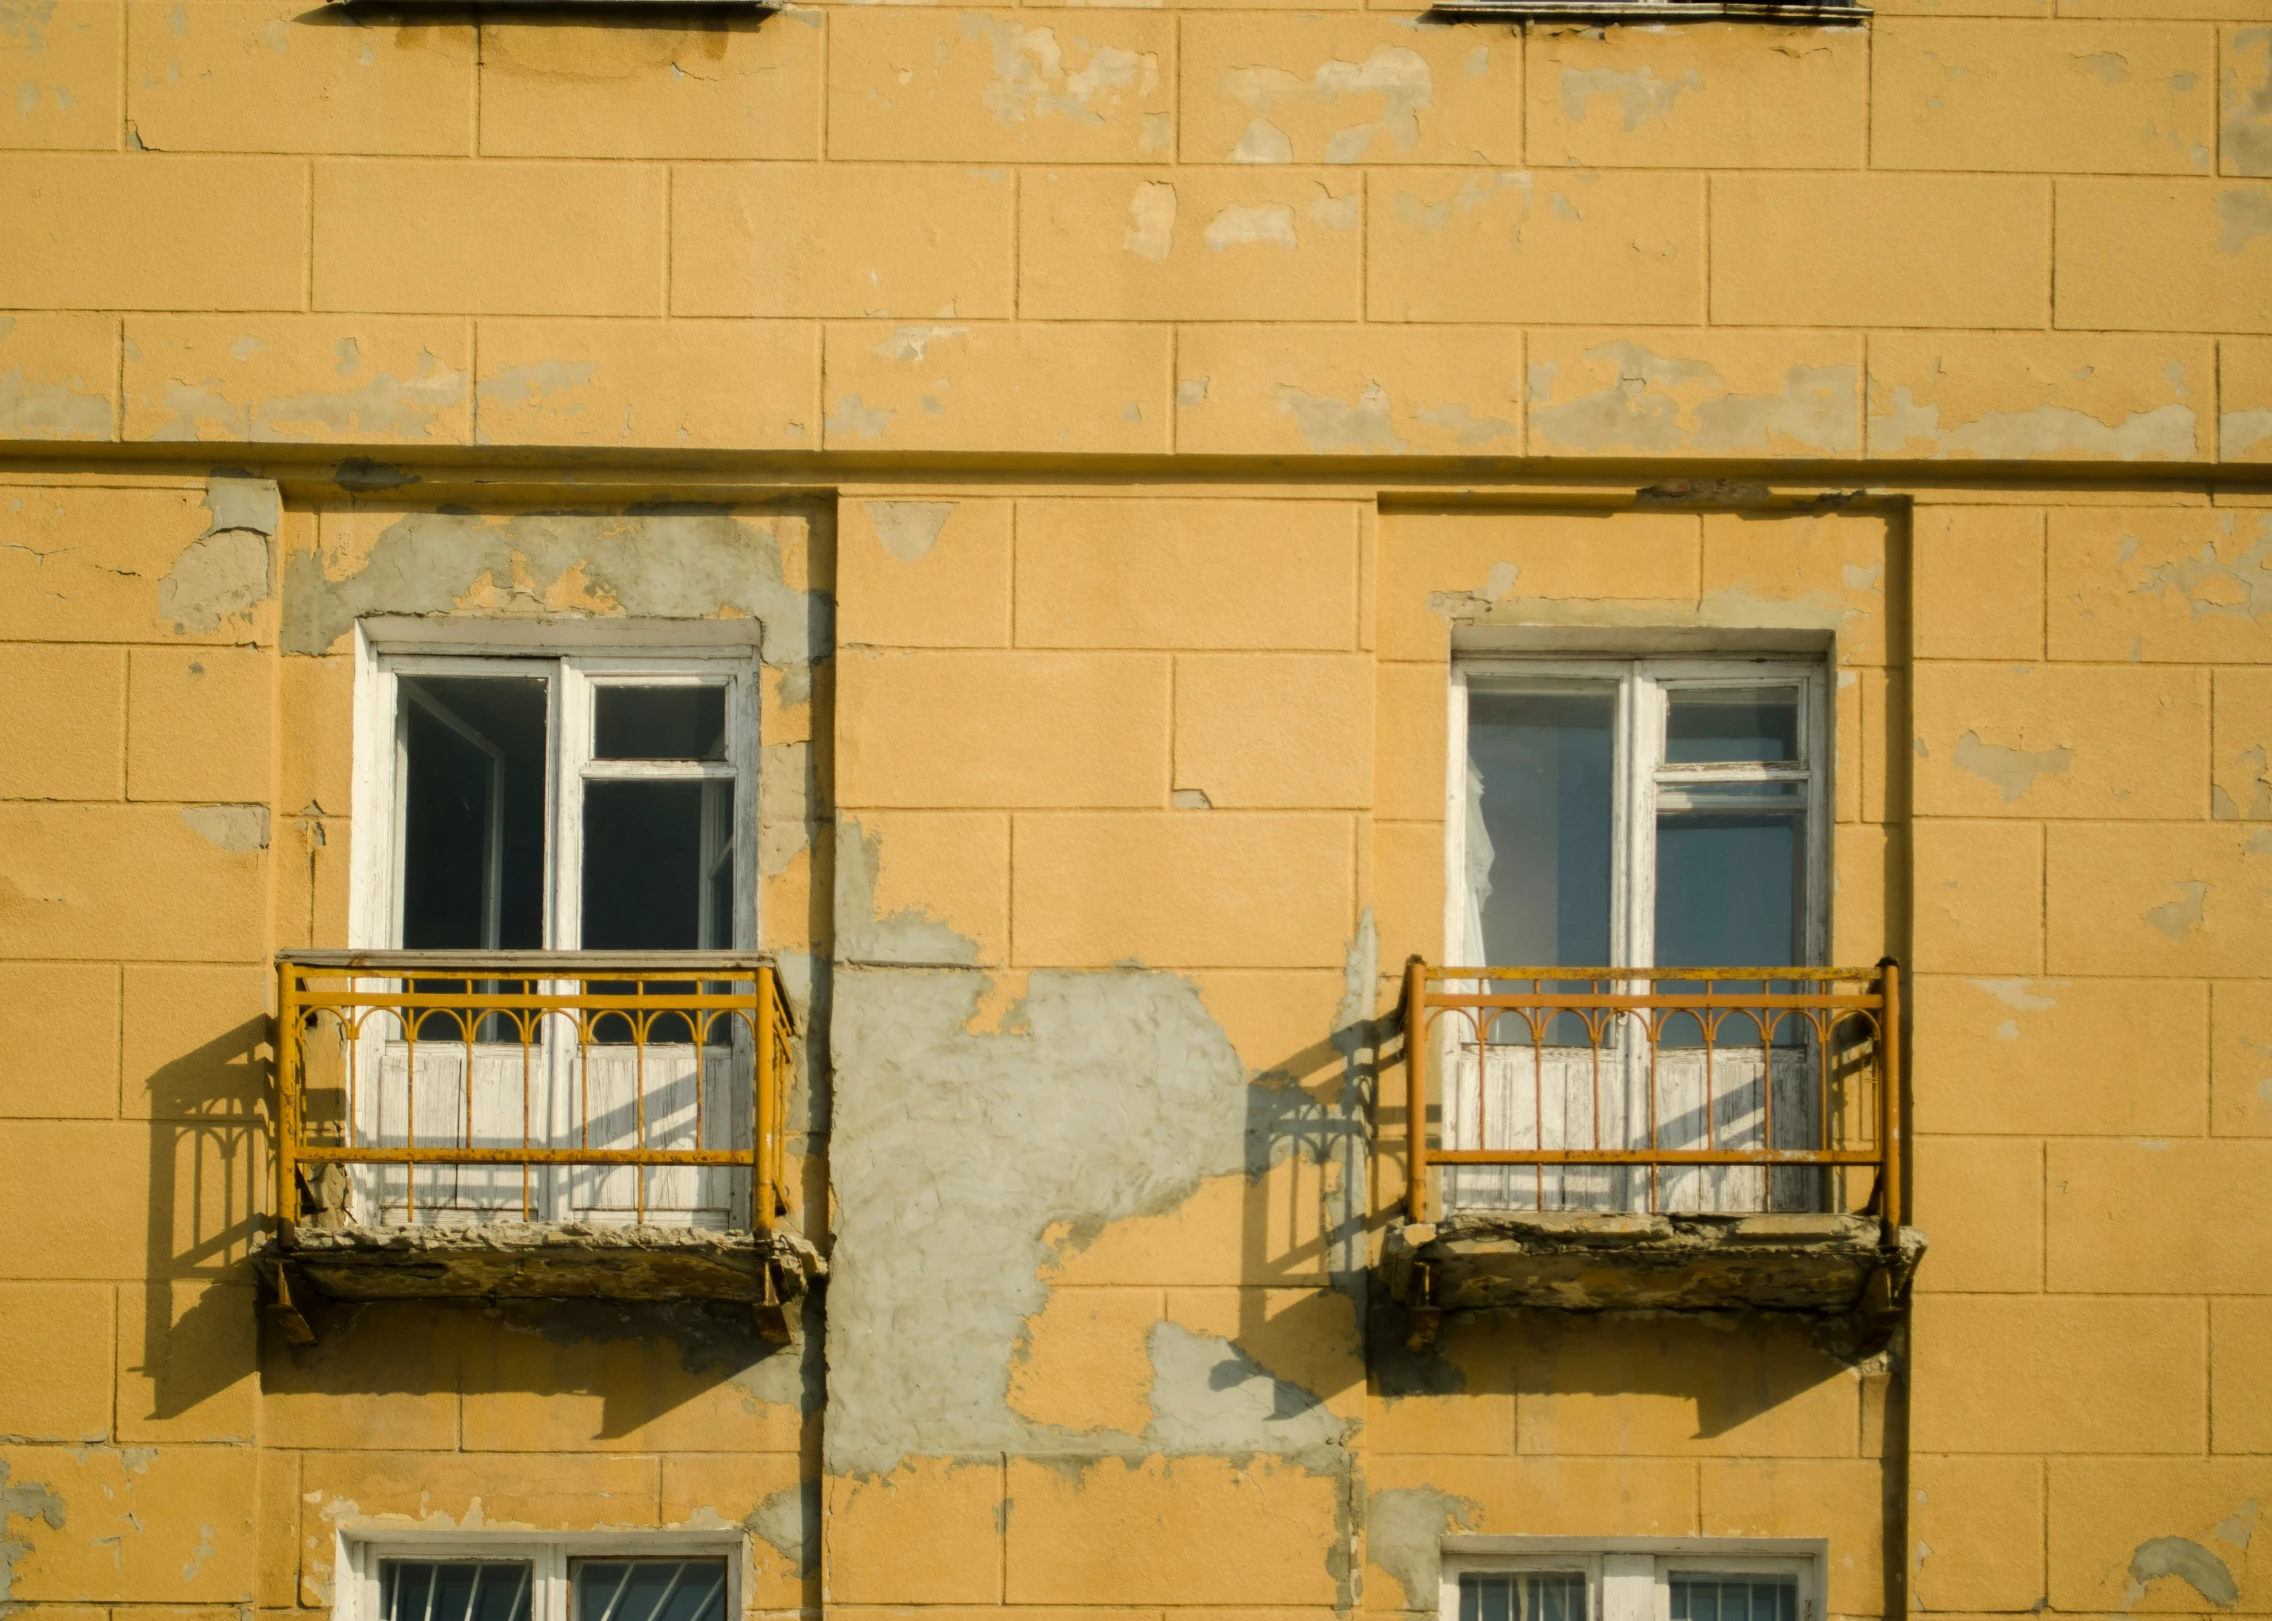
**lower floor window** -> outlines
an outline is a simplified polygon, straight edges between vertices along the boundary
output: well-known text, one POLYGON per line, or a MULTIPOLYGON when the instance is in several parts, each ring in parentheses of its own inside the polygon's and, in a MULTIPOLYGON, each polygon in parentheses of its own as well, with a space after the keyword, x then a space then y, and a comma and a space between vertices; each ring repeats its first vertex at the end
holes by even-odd
POLYGON ((1817 1587, 1821 1544, 1621 1540, 1587 1545, 1554 1538, 1456 1538, 1446 1545, 1443 1621, 1821 1621, 1817 1587))
POLYGON ((734 1562, 724 1554, 579 1553, 565 1545, 516 1545, 478 1549, 359 1548, 364 1605, 360 1615, 343 1615, 340 1621, 727 1621, 734 1562))

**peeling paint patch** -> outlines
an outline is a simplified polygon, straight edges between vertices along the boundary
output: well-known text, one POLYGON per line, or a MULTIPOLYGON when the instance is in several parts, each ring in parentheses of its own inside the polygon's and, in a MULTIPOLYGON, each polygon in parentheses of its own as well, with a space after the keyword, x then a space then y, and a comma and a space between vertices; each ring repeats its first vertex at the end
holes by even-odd
POLYGON ((1390 398, 1379 383, 1368 383, 1354 403, 1331 397, 1313 395, 1284 384, 1275 390, 1278 412, 1293 417, 1309 449, 1322 453, 1347 450, 1401 454, 1411 448, 1392 427, 1390 398))
MULTIPOLYGON (((166 418, 147 434, 152 441, 193 441, 216 438, 254 443, 300 443, 355 437, 431 437, 440 418, 466 398, 467 375, 426 350, 408 378, 381 372, 355 389, 263 396, 247 403, 230 399, 220 378, 167 379, 158 398, 148 402, 166 418)), ((551 376, 582 371, 576 382, 588 380, 592 367, 516 367, 481 384, 480 396, 513 402, 523 389, 548 392, 570 385, 551 376)))
POLYGON ((209 634, 272 595, 272 541, 281 524, 280 496, 275 482, 217 473, 207 481, 205 501, 210 520, 206 532, 184 550, 157 586, 159 617, 172 623, 177 634, 209 634))
POLYGON ((924 502, 902 501, 867 501, 863 506, 887 554, 902 562, 918 562, 932 550, 958 503, 950 501, 924 502))
POLYGON ((180 813, 181 821, 221 851, 232 853, 249 853, 267 848, 269 840, 269 814, 266 807, 254 805, 212 805, 186 807, 180 813))
POLYGON ((1412 415, 1419 422, 1453 433, 1458 449, 1478 449, 1499 437, 1518 439, 1520 430, 1515 423, 1496 417, 1474 417, 1465 405, 1449 404, 1417 408, 1412 415))
POLYGON ((835 409, 824 418, 824 431, 832 437, 855 434, 862 438, 871 439, 879 437, 898 413, 889 407, 867 408, 860 394, 854 393, 841 397, 835 409))
POLYGON ((2232 1608, 2238 1601, 2237 1585, 2223 1560, 2195 1540, 2178 1536, 2162 1536, 2138 1545, 2129 1567, 2130 1586, 2125 1596, 2125 1609, 2141 1600, 2154 1580, 2174 1576, 2190 1585, 2201 1597, 2220 1608, 2232 1608))
POLYGON ((2246 457, 2267 438, 2272 438, 2272 408, 2256 407, 2244 410, 2224 412, 2219 419, 2219 452, 2221 460, 2237 460, 2246 457))
POLYGON ((2074 752, 2065 746, 2031 752, 1982 741, 1976 731, 1969 731, 1959 738, 1952 755, 1954 765, 1999 787, 2006 803, 2015 802, 2029 792, 2043 775, 2067 775, 2074 752))
POLYGON ((2228 255, 2238 255, 2259 237, 2272 236, 2272 191, 2264 188, 2229 188, 2218 194, 2217 209, 2223 228, 2218 241, 2218 251, 2228 255))
POLYGON ((2214 544, 2205 541, 2197 555, 2150 567, 2133 589, 2140 594, 2179 595, 2190 604, 2193 621, 2216 616, 2245 617, 2258 622, 2272 612, 2272 519, 2258 519, 2258 540, 2230 563, 2220 556, 2214 544))
POLYGON ((1203 239, 1210 251, 1223 252, 1235 246, 1268 243, 1295 249, 1299 244, 1292 208, 1284 204, 1234 205, 1224 207, 1207 226, 1203 239))
MULTIPOLYGON (((960 24, 965 39, 990 43, 994 60, 993 76, 982 93, 982 104, 1000 123, 1011 126, 1056 115, 1084 125, 1102 126, 1107 112, 1128 95, 1141 102, 1157 93, 1160 83, 1158 56, 1109 45, 1091 47, 1084 67, 1072 69, 1052 27, 1027 28, 1015 21, 965 15, 960 24)), ((1087 44, 1075 37, 1076 51, 1087 44)))
POLYGON ((2205 899, 2209 885, 2199 881, 2185 881, 2171 884, 2179 898, 2149 910, 2145 915, 2145 920, 2174 943, 2182 943, 2187 936, 2201 927, 2205 914, 2205 899))
POLYGON ((2246 176, 2272 176, 2272 29, 2260 27, 2237 29, 2231 37, 2222 86, 2221 154, 2236 174, 2246 176))
POLYGON ((109 399, 88 390, 83 379, 76 376, 59 382, 30 378, 20 365, 0 372, 0 438, 29 439, 103 439, 111 436, 113 413, 109 399))
POLYGON ((1171 183, 1139 182, 1132 196, 1129 208, 1129 223, 1122 243, 1127 251, 1154 263, 1165 262, 1171 250, 1178 205, 1177 194, 1171 183))
POLYGON ((1542 442, 1564 449, 1670 451, 1686 448, 1705 451, 1767 450, 1787 442, 1829 453, 1853 453, 1862 447, 1857 367, 1849 365, 1788 367, 1779 394, 1733 393, 1718 369, 1708 362, 1662 356, 1640 344, 1620 340, 1584 351, 1584 361, 1615 369, 1615 381, 1595 392, 1553 404, 1551 396, 1559 365, 1531 367, 1532 429, 1542 442))
POLYGON ((1934 456, 1971 456, 1994 460, 2021 460, 2053 456, 2081 456, 2115 460, 2188 459, 2195 455, 2198 420, 2192 408, 2174 403, 2131 414, 2113 425, 2072 407, 2048 404, 2025 411, 1990 411, 1964 423, 1942 428, 1940 404, 1920 404, 1906 385, 1893 388, 1888 411, 1870 417, 1872 443, 1890 452, 1925 440, 1934 456))
MULTIPOLYGON (((2041 1011, 2057 1006, 2056 999, 2038 994, 2029 988, 2037 982, 2022 978, 2018 979, 1974 979, 1970 983, 2018 1011, 2041 1011)), ((2046 985, 2065 986, 2066 981, 2046 981, 2046 985)))
POLYGON ((1281 68, 1244 66, 1226 72, 1220 87, 1247 107, 1252 117, 1228 157, 1239 163, 1292 163, 1295 157, 1292 140, 1275 121, 1281 104, 1291 101, 1330 107, 1342 99, 1376 94, 1383 101, 1377 118, 1339 128, 1328 138, 1324 161, 1337 164, 1361 162, 1375 139, 1385 132, 1399 152, 1409 152, 1419 143, 1419 112, 1432 105, 1432 73, 1425 59, 1409 48, 1377 45, 1361 64, 1333 58, 1318 66, 1307 80, 1281 68))
POLYGON ((920 361, 926 358, 927 347, 932 342, 967 335, 969 328, 963 325, 896 325, 890 336, 875 346, 874 353, 887 360, 920 361))
POLYGON ((1628 71, 1603 68, 1588 70, 1565 68, 1562 75, 1561 98, 1565 115, 1574 122, 1583 123, 1596 96, 1613 98, 1622 113, 1624 130, 1632 131, 1647 123, 1666 118, 1682 92, 1701 92, 1704 87, 1700 74, 1691 68, 1670 81, 1660 80, 1647 65, 1628 71))
POLYGON ((51 1530, 62 1530, 68 1521, 63 1500, 40 1482, 11 1483, 11 1464, 0 1458, 0 1608, 0 1614, 13 1609, 12 1588, 17 1563, 34 1549, 31 1543, 9 1534, 9 1522, 16 1519, 41 1521, 51 1530))
POLYGON ((477 399, 507 407, 516 407, 536 403, 555 395, 569 393, 591 382, 597 373, 596 364, 548 360, 503 368, 478 384, 477 399))

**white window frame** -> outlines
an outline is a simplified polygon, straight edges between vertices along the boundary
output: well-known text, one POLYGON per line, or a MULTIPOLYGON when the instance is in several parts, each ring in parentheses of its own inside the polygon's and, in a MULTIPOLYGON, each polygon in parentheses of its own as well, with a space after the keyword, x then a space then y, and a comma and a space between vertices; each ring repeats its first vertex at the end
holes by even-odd
POLYGON ((1675 1571, 1733 1575, 1797 1575, 1800 1621, 1826 1621, 1827 1539, 1769 1538, 1573 1538, 1514 1536, 1464 1536, 1444 1539, 1441 1558, 1440 1621, 1460 1621, 1459 1581, 1466 1574, 1581 1573, 1587 1577, 1587 1621, 1670 1621, 1669 1578, 1675 1571))
POLYGON ((1802 965, 1823 965, 1831 937, 1833 688, 1826 656, 1748 651, 1659 657, 1592 655, 1458 655, 1450 667, 1447 714, 1444 963, 1458 967, 1531 966, 1474 962, 1482 932, 1466 879, 1469 690, 1576 681, 1614 685, 1617 695, 1613 751, 1611 963, 1582 966, 1654 966, 1655 835, 1660 790, 1682 783, 1791 782, 1804 786, 1807 879, 1802 916, 1802 965), (1800 764, 1663 765, 1668 695, 1673 690, 1789 684, 1800 689, 1800 764))
POLYGON ((353 949, 388 949, 400 945, 403 815, 402 676, 549 675, 543 950, 571 949, 580 938, 582 887, 582 794, 563 795, 565 785, 612 780, 727 780, 735 784, 727 848, 737 874, 728 949, 753 950, 762 942, 757 880, 759 721, 757 664, 750 646, 650 646, 473 640, 440 643, 429 635, 395 641, 358 627, 349 942, 353 949), (592 757, 594 692, 608 684, 723 686, 726 690, 727 759, 723 762, 597 760, 592 757))
POLYGON ((739 1621, 752 1579, 750 1539, 745 1535, 697 1532, 643 1531, 533 1537, 525 1533, 430 1532, 343 1528, 336 1537, 333 1621, 384 1621, 380 1606, 379 1565, 382 1559, 527 1561, 533 1566, 530 1621, 571 1621, 569 1562, 581 1558, 724 1558, 726 1566, 725 1621, 739 1621))

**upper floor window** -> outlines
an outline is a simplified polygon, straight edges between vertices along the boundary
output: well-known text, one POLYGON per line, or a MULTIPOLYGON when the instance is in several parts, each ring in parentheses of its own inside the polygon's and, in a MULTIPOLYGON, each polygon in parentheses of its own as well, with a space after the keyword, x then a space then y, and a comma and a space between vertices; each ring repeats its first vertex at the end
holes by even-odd
POLYGON ((755 922, 748 830, 753 826, 754 700, 745 664, 685 658, 570 657, 533 659, 404 655, 381 660, 377 688, 392 742, 375 765, 386 777, 394 824, 381 906, 371 908, 392 938, 372 943, 422 949, 716 950, 753 943, 755 922))
POLYGON ((723 1548, 631 1548, 618 1538, 585 1546, 568 1542, 515 1543, 485 1539, 447 1540, 408 1538, 392 1543, 349 1542, 346 1578, 340 1587, 336 1621, 723 1621, 736 1612, 736 1559, 723 1548))
POLYGON ((1478 1539, 1539 1549, 1520 1553, 1447 1551, 1444 1563, 1442 1621, 1820 1621, 1820 1556, 1804 1543, 1636 1543, 1631 1540, 1591 1545, 1524 1538, 1478 1539))
POLYGON ((1825 945, 1829 825, 1826 672, 1820 659, 1729 657, 1705 659, 1480 659, 1461 663, 1453 673, 1447 956, 1465 966, 1789 966, 1821 962, 1825 945))

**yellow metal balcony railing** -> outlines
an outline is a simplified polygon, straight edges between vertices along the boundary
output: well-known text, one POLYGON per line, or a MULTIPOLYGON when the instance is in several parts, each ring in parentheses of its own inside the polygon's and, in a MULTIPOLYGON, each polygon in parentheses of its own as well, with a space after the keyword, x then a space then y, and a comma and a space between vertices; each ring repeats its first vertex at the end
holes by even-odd
POLYGON ((1891 1235, 1900 1229, 1899 969, 1890 959, 1874 968, 1436 968, 1416 959, 1408 966, 1403 1008, 1408 1069, 1407 1216, 1420 1224, 1437 1211, 1765 1212, 1876 1213, 1891 1235))
POLYGON ((789 1207, 784 1140, 794 1030, 777 971, 757 955, 682 952, 290 951, 278 955, 279 1213, 286 1234, 300 1225, 449 1226, 541 1221, 749 1230, 765 1236, 789 1207))

